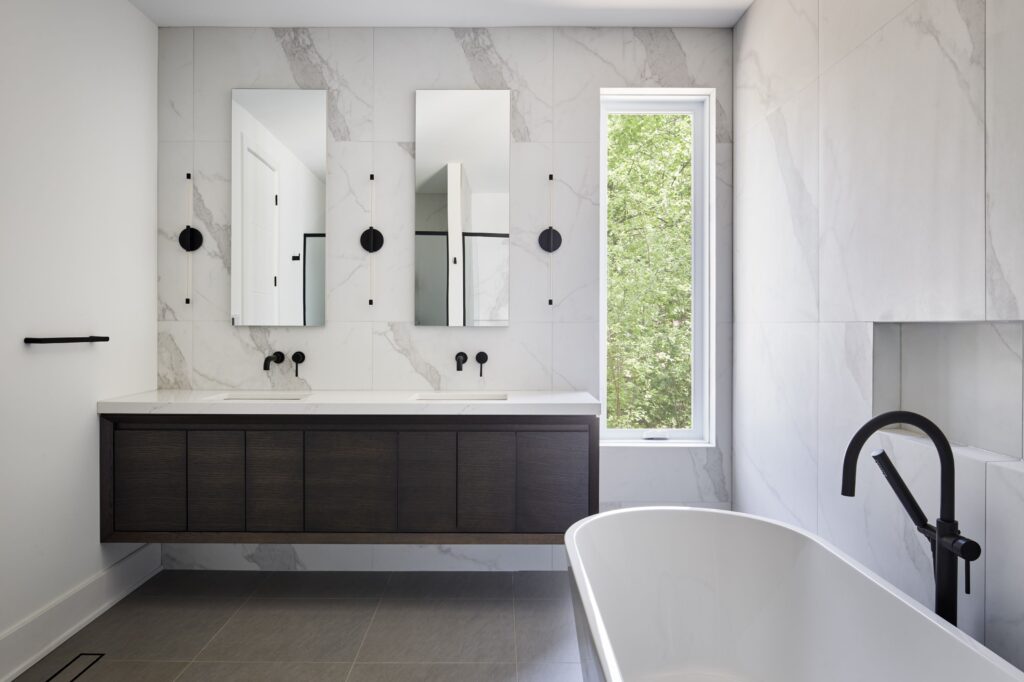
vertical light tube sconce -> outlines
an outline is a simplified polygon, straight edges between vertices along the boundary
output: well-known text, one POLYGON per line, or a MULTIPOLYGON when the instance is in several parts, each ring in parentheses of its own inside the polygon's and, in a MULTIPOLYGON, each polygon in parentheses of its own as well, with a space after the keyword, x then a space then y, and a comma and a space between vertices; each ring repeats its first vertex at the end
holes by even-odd
POLYGON ((190 306, 192 297, 193 266, 192 261, 192 253, 198 249, 203 244, 203 237, 201 232, 191 226, 193 215, 193 200, 194 184, 192 173, 188 172, 185 179, 184 223, 185 227, 179 234, 178 240, 180 245, 186 252, 186 269, 185 304, 190 306))
POLYGON ((369 264, 370 276, 368 305, 374 306, 375 281, 375 253, 382 248, 384 241, 382 233, 375 228, 376 222, 376 206, 375 173, 370 173, 370 226, 360 235, 360 243, 363 249, 369 253, 369 264))
POLYGON ((554 178, 553 174, 548 174, 548 227, 539 234, 538 241, 540 246, 548 255, 549 294, 548 305, 553 307, 553 253, 560 248, 562 241, 561 233, 553 227, 554 218, 553 214, 554 196, 554 178))

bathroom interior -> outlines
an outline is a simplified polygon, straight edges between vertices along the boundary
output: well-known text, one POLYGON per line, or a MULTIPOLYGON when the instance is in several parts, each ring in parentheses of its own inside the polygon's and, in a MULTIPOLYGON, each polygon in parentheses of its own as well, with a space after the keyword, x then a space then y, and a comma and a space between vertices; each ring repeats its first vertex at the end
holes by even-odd
POLYGON ((0 253, 4 348, 0 378, 0 681, 331 680, 373 682, 1024 680, 1024 126, 1024 3, 1016 0, 381 0, 4 0, 0 7, 0 223, 10 239, 0 253))

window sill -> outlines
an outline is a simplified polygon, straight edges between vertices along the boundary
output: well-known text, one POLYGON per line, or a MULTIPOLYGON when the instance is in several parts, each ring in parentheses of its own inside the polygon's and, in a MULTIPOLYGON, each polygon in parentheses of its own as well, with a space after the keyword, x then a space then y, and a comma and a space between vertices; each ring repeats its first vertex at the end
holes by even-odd
POLYGON ((657 440, 635 439, 605 439, 601 438, 599 444, 601 448, 664 448, 687 449, 709 449, 717 447, 714 442, 706 441, 682 440, 657 440))

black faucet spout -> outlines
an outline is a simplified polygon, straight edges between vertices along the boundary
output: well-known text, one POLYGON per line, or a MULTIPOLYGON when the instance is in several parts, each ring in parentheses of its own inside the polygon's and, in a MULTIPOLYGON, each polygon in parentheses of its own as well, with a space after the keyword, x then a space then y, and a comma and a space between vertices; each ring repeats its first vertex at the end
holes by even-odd
POLYGON ((925 515, 889 458, 884 451, 876 451, 873 457, 919 531, 929 540, 932 549, 935 581, 935 612, 955 626, 957 622, 958 558, 963 558, 965 563, 966 592, 970 594, 970 562, 980 557, 981 549, 978 543, 961 536, 955 516, 955 470, 952 449, 947 438, 935 423, 919 414, 906 411, 894 411, 879 415, 862 426, 851 439, 844 458, 842 477, 842 496, 853 497, 855 493, 858 458, 863 447, 873 434, 885 427, 898 424, 907 424, 922 430, 936 448, 940 462, 940 512, 934 526, 928 523, 925 515))
POLYGON ((269 371, 271 362, 278 364, 282 363, 285 359, 285 354, 280 351, 276 351, 269 356, 264 359, 263 368, 264 371, 269 371))

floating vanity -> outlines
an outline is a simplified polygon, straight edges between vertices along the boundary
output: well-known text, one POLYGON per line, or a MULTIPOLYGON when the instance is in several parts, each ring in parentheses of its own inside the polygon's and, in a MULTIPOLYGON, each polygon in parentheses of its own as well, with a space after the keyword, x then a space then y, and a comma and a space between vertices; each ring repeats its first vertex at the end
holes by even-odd
POLYGON ((452 393, 351 391, 273 392, 162 390, 100 402, 101 533, 103 542, 354 543, 561 543, 564 531, 579 519, 598 511, 598 401, 588 394, 564 392, 452 393))

